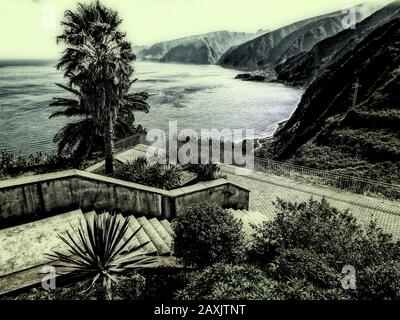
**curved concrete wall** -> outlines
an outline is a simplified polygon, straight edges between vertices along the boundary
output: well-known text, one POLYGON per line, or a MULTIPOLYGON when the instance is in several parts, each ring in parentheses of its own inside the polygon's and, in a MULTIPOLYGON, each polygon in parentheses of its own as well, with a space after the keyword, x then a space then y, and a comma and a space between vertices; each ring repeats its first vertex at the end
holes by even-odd
POLYGON ((202 183, 187 187, 170 191, 145 186, 77 170, 70 170, 56 173, 19 178, 0 182, 0 229, 39 219, 77 209, 84 211, 94 210, 115 210, 127 215, 128 214, 144 215, 148 217, 173 218, 179 211, 190 205, 204 201, 216 202, 227 208, 242 209, 247 210, 249 202, 249 190, 232 183, 225 179, 202 183))

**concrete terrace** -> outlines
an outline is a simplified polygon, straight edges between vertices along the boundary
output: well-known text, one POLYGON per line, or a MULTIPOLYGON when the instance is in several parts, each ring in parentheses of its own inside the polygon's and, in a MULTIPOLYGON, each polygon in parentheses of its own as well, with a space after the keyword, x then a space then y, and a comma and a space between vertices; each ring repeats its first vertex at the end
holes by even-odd
MULTIPOLYGON (((10 248, 1 255, 0 272, 0 294, 36 284, 41 280, 41 266, 49 262, 45 255, 57 249, 63 251, 62 243, 56 236, 75 228, 77 222, 92 218, 95 213, 87 210, 103 208, 120 209, 124 216, 118 215, 119 221, 128 217, 131 234, 141 226, 143 228, 132 241, 131 246, 147 242, 145 253, 157 257, 159 266, 175 266, 175 262, 171 254, 172 230, 169 219, 182 208, 200 201, 215 201, 224 204, 236 218, 242 220, 247 242, 254 231, 252 226, 274 218, 276 213, 273 203, 278 198, 288 201, 297 202, 308 201, 311 197, 317 200, 326 198, 331 205, 342 210, 349 210, 363 224, 375 219, 380 227, 396 239, 400 239, 400 202, 386 200, 382 198, 368 196, 264 173, 221 164, 221 171, 227 178, 186 187, 170 191, 161 190, 97 175, 90 172, 98 170, 102 163, 89 168, 85 172, 74 170, 21 178, 0 182, 1 191, 0 196, 0 218, 7 219, 9 215, 26 216, 31 220, 39 220, 5 229, 0 227, 0 248, 10 248), (64 210, 61 215, 47 216, 56 212, 58 201, 64 210), (68 211, 64 208, 77 207, 83 210, 68 211), (21 193, 25 196, 25 204, 21 205, 21 193), (41 207, 41 213, 36 209, 41 207), (36 204, 35 199, 41 202, 36 204)), ((146 156, 148 147, 142 144, 116 155, 117 160, 125 163, 141 156, 146 156)))
MULTIPOLYGON (((392 234, 396 239, 400 239, 400 202, 386 200, 382 198, 367 196, 328 187, 310 184, 276 176, 270 175, 260 172, 243 172, 237 171, 238 168, 231 166, 221 165, 221 169, 222 173, 226 174, 229 180, 250 190, 250 205, 249 210, 259 212, 265 215, 267 219, 272 219, 275 215, 275 209, 273 203, 278 198, 288 201, 294 201, 301 202, 309 200, 312 196, 315 200, 319 200, 324 197, 336 208, 344 210, 348 209, 362 223, 367 223, 376 218, 378 226, 387 232, 392 234)), ((145 156, 147 147, 143 145, 139 145, 134 148, 119 154, 116 158, 123 162, 131 160, 139 156, 145 156)))

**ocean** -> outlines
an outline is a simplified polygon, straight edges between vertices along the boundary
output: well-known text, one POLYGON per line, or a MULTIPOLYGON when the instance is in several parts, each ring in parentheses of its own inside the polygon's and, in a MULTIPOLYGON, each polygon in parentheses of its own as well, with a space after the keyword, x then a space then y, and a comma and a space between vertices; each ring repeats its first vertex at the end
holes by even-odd
MULTIPOLYGON (((233 79, 240 71, 226 69, 213 65, 192 65, 149 62, 139 61, 135 63, 136 76, 139 80, 134 84, 133 91, 147 91, 150 95, 151 112, 147 114, 136 113, 136 122, 147 128, 167 130, 169 126, 169 121, 177 121, 178 129, 192 129, 196 131, 203 129, 229 129, 254 130, 255 138, 272 134, 279 122, 290 117, 300 100, 304 90, 284 86, 283 84, 246 82, 233 79)), ((37 152, 53 152, 56 147, 52 141, 53 137, 62 126, 72 120, 64 118, 49 119, 50 115, 60 108, 48 106, 53 97, 69 96, 54 83, 65 83, 61 72, 55 69, 55 61, 0 61, 0 148, 15 153, 27 154, 37 152)))

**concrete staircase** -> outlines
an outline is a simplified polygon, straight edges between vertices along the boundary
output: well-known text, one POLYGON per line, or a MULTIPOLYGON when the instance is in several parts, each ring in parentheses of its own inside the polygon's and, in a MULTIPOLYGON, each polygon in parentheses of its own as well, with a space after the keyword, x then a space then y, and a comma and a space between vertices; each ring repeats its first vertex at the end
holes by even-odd
MULTIPOLYGON (((43 266, 52 263, 46 255, 55 251, 67 253, 68 246, 59 239, 58 235, 66 236, 67 230, 72 236, 83 221, 91 221, 96 215, 95 211, 84 214, 79 210, 6 229, 0 230, 0 294, 2 294, 35 284, 39 283, 44 275, 40 274, 43 266)), ((169 263, 173 233, 170 222, 166 220, 160 220, 156 218, 136 217, 132 215, 127 217, 118 214, 117 218, 122 224, 127 218, 129 227, 124 237, 126 241, 140 228, 139 232, 132 238, 125 250, 147 243, 142 249, 145 255, 159 256, 159 263, 169 263)), ((100 215, 108 215, 111 213, 105 212, 100 215)))
MULTIPOLYGON (((43 277, 41 270, 43 266, 54 263, 45 255, 56 251, 67 253, 68 247, 56 236, 60 234, 65 236, 68 230, 72 236, 82 221, 92 221, 97 213, 91 212, 84 214, 79 210, 63 214, 7 229, 0 230, 0 295, 9 292, 39 283, 43 277)), ((165 219, 150 218, 143 216, 139 217, 133 215, 125 217, 118 213, 117 218, 122 224, 126 218, 129 227, 124 238, 128 239, 139 229, 126 248, 128 250, 147 242, 142 249, 145 255, 157 256, 160 264, 172 266, 176 264, 171 254, 171 248, 173 237, 173 232, 170 222, 165 219)), ((242 221, 246 240, 251 242, 251 235, 255 232, 254 225, 260 225, 269 217, 262 213, 254 211, 234 210, 230 209, 230 213, 237 219, 242 221)), ((99 215, 108 215, 111 213, 105 212, 99 215)))
MULTIPOLYGON (((125 235, 124 239, 127 240, 139 229, 140 229, 132 239, 126 248, 128 250, 143 243, 147 243, 143 248, 144 254, 149 255, 167 256, 171 255, 172 236, 173 232, 170 222, 166 219, 160 220, 156 218, 136 217, 132 215, 127 217, 118 214, 117 218, 122 226, 124 219, 128 219, 128 229, 125 235)), ((96 213, 94 212, 90 212, 84 215, 85 219, 90 221, 96 213)), ((110 215, 106 212, 99 215, 110 215)))

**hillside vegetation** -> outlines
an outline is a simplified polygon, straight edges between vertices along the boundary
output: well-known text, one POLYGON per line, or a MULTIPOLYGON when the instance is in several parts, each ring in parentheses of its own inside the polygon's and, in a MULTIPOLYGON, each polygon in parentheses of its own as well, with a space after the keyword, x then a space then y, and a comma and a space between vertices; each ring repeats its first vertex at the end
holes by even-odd
POLYGON ((291 160, 298 164, 325 169, 330 169, 344 173, 395 183, 400 183, 400 94, 400 17, 378 28, 340 60, 330 66, 326 72, 309 86, 294 114, 281 130, 276 134, 272 144, 262 152, 267 155, 280 160, 291 160))

